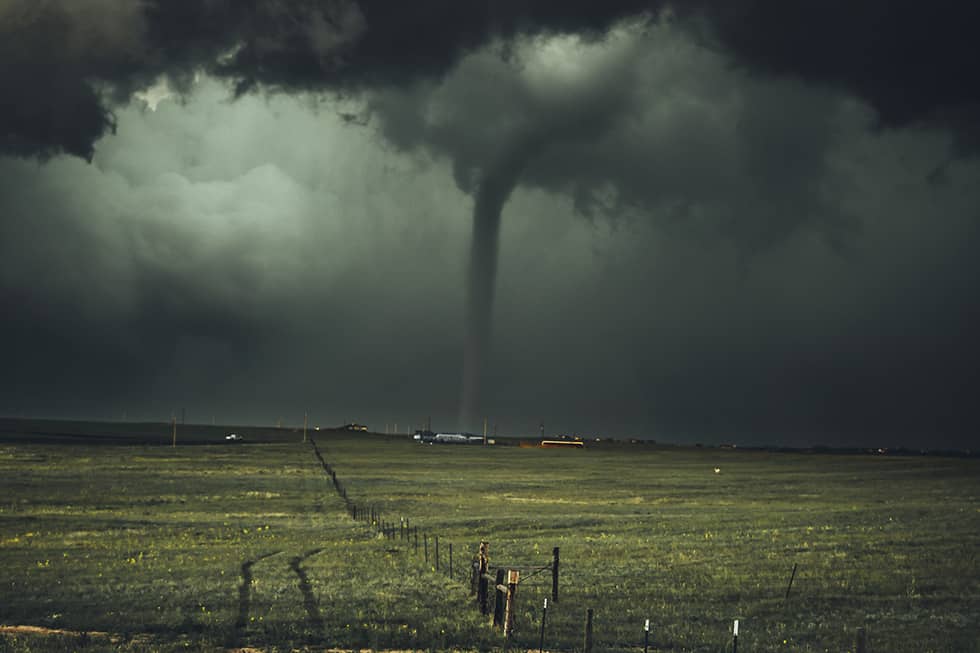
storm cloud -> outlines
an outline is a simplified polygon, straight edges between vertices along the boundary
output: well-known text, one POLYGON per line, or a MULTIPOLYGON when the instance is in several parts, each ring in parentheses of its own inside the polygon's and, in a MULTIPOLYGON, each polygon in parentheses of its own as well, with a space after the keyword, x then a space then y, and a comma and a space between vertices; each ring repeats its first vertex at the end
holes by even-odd
POLYGON ((496 41, 522 36, 573 34, 599 39, 611 25, 624 19, 668 15, 684 21, 700 42, 732 55, 737 66, 768 75, 784 76, 843 89, 870 104, 884 125, 897 126, 930 120, 954 128, 965 148, 976 147, 979 91, 968 82, 977 48, 971 31, 979 11, 969 3, 872 0, 855 7, 846 1, 790 3, 768 0, 737 4, 707 0, 675 2, 527 2, 508 0, 476 6, 441 0, 407 4, 376 0, 231 0, 144 2, 128 0, 5 0, 0 5, 0 53, 6 63, 0 81, 12 93, 0 107, 4 153, 47 156, 61 151, 90 159, 95 142, 114 128, 113 109, 164 73, 182 90, 197 71, 232 80, 238 94, 260 88, 290 92, 330 88, 346 92, 442 77, 465 56, 496 41))
POLYGON ((270 421, 306 410, 330 423, 457 422, 461 362, 468 337, 492 354, 476 366, 484 400, 465 419, 487 414, 506 433, 548 429, 681 440, 965 445, 975 432, 977 291, 976 86, 966 81, 975 54, 967 5, 755 3, 492 3, 476 11, 459 3, 305 2, 93 2, 0 1, 0 82, 8 92, 0 102, 0 294, 8 316, 0 327, 7 370, 0 410, 10 414, 166 417, 183 405, 194 418, 270 421), (473 217, 486 236, 473 240, 473 217))

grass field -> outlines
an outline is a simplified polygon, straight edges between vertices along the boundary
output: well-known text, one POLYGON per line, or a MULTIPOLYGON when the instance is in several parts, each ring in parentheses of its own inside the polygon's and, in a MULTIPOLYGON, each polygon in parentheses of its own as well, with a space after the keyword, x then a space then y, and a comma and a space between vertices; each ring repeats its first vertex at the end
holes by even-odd
MULTIPOLYGON (((100 439, 0 436, 0 625, 48 627, 46 633, 0 630, 0 650, 216 650, 248 646, 269 650, 341 648, 484 649, 501 648, 504 640, 478 613, 469 595, 468 566, 481 538, 490 542, 491 562, 531 565, 548 564, 553 546, 561 547, 561 598, 549 608, 545 649, 580 650, 585 609, 594 607, 596 651, 643 650, 643 620, 651 619, 651 651, 723 651, 730 647, 731 619, 741 619, 739 651, 852 651, 855 627, 867 627, 871 652, 980 651, 980 575, 975 555, 980 541, 980 461, 973 459, 808 455, 623 445, 575 451, 466 446, 426 446, 377 436, 315 433, 319 448, 359 506, 374 505, 387 521, 407 519, 441 544, 440 570, 407 540, 381 538, 366 522, 353 522, 311 449, 292 432, 278 432, 237 445, 221 444, 210 431, 174 449, 148 430, 137 439, 100 439), (446 570, 449 542, 454 545, 454 581, 446 570), (794 563, 799 567, 789 597, 784 596, 794 563)), ((519 585, 514 648, 537 648, 541 600, 550 594, 550 574, 540 574, 519 585)))

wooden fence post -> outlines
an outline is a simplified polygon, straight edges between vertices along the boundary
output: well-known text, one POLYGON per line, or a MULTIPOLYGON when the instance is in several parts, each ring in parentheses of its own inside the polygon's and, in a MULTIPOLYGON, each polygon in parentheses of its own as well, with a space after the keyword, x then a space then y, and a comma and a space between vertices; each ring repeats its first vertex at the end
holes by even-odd
POLYGON ((867 640, 866 629, 863 627, 858 627, 856 631, 855 645, 856 653, 867 653, 867 640))
POLYGON ((584 643, 584 653, 592 653, 593 647, 593 622, 594 612, 592 608, 587 609, 585 628, 584 643))
POLYGON ((520 575, 519 570, 508 570, 508 574, 504 624, 504 630, 505 638, 509 639, 513 630, 515 609, 516 593, 520 575))
POLYGON ((552 577, 552 601, 557 603, 559 592, 559 547, 554 547, 553 550, 552 577))
POLYGON ((489 543, 485 541, 481 541, 479 551, 477 588, 477 601, 480 607, 481 614, 485 615, 489 614, 488 595, 488 581, 486 577, 488 573, 489 561, 488 551, 489 543))
POLYGON ((494 595, 495 595, 493 622, 494 627, 499 627, 504 626, 506 586, 504 584, 506 571, 499 567, 496 572, 495 587, 494 595))

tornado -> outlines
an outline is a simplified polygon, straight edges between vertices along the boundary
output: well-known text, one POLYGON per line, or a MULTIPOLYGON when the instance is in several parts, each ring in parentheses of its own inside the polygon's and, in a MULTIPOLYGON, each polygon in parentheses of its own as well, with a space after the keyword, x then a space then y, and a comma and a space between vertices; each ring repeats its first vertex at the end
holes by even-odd
POLYGON ((467 284, 463 362, 459 420, 460 430, 475 430, 482 422, 483 414, 482 387, 491 348, 491 337, 502 209, 513 191, 530 154, 534 149, 533 138, 513 148, 484 171, 474 194, 473 227, 467 284))
POLYGON ((533 159, 558 143, 596 140, 631 104, 624 99, 632 85, 632 51, 628 48, 616 51, 608 61, 579 77, 552 85, 549 90, 524 98, 519 117, 498 129, 489 141, 489 155, 482 159, 475 178, 458 172, 471 170, 471 152, 457 165, 457 184, 473 197, 473 227, 467 284, 462 382, 458 425, 463 431, 479 429, 487 412, 483 389, 491 359, 493 311, 502 210, 533 159))

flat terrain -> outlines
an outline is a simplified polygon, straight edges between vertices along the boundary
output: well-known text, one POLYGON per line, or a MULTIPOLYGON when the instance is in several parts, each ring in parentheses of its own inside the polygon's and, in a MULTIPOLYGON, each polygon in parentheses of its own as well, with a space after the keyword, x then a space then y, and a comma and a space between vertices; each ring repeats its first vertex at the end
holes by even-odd
MULTIPOLYGON (((866 627, 871 652, 980 651, 980 461, 972 459, 784 454, 629 445, 594 447, 581 451, 420 444, 377 436, 319 432, 311 435, 356 504, 374 508, 385 521, 420 528, 419 540, 381 537, 368 521, 353 521, 309 444, 293 431, 254 432, 241 445, 221 442, 221 430, 185 428, 176 448, 165 445, 166 428, 146 426, 136 435, 103 432, 101 438, 72 437, 48 426, 28 435, 0 432, 0 626, 39 626, 52 631, 0 630, 0 650, 218 650, 250 646, 268 650, 344 648, 481 649, 502 648, 504 638, 479 615, 469 594, 469 565, 480 540, 489 541, 491 562, 527 569, 550 563, 553 546, 561 549, 561 599, 549 607, 544 646, 550 650, 581 650, 585 609, 595 609, 595 650, 643 650, 643 620, 651 621, 650 651, 730 651, 732 618, 741 619, 740 651, 852 651, 855 628, 866 627), (453 580, 448 579, 448 544, 453 544, 453 580), (440 539, 440 566, 435 568, 434 537, 440 539), (788 599, 785 594, 794 564, 798 568, 788 599)), ((514 648, 538 648, 542 599, 552 592, 549 572, 529 576, 518 588, 514 648)))

